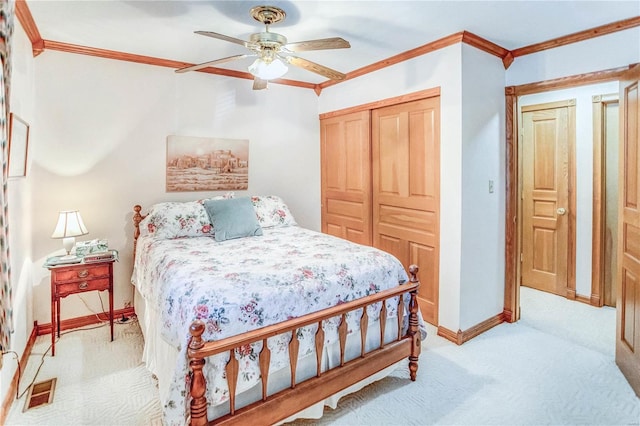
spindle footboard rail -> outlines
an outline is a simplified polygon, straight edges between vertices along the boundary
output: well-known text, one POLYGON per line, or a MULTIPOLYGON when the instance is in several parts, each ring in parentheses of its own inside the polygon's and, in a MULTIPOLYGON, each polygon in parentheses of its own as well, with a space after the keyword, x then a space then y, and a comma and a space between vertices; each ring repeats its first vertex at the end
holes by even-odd
POLYGON ((187 350, 191 372, 190 389, 190 425, 223 424, 273 424, 283 420, 408 357, 410 380, 416 381, 421 344, 416 295, 419 286, 417 266, 411 265, 409 269, 409 282, 387 290, 316 312, 235 336, 215 341, 203 341, 202 336, 206 325, 198 319, 190 325, 191 339, 187 350), (236 408, 235 392, 240 367, 235 356, 236 349, 262 341, 262 349, 259 355, 262 391, 262 399, 244 407, 236 408), (203 370, 205 358, 226 352, 230 355, 225 368, 226 378, 229 390, 229 413, 210 422, 207 418, 206 379, 203 370), (267 389, 270 365, 270 351, 267 345, 267 339, 284 333, 291 333, 291 339, 288 346, 291 383, 288 388, 269 395, 267 389), (316 375, 301 382, 296 382, 296 375, 299 347, 297 332, 300 327, 318 324, 315 337, 316 375), (340 362, 336 367, 322 371, 321 363, 325 342, 323 321, 339 316, 338 336, 340 362), (361 354, 357 357, 345 362, 345 351, 347 336, 347 314, 361 309, 360 330, 361 354), (369 318, 367 307, 380 302, 379 328, 380 342, 378 347, 366 352, 366 344, 369 318), (385 335, 387 324, 387 301, 397 297, 397 339, 385 343, 385 335), (405 298, 408 294, 409 299, 408 308, 408 329, 403 331, 405 298))

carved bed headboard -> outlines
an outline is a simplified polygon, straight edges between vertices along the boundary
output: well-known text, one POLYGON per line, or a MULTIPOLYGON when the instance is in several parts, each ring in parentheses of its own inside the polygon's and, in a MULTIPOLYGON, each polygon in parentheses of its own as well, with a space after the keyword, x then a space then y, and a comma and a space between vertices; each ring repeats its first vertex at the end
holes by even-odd
POLYGON ((140 226, 139 228, 140 222, 148 215, 143 215, 140 213, 142 208, 140 205, 135 205, 133 209, 134 211, 133 219, 134 227, 134 231, 133 254, 133 258, 135 262, 137 240, 140 235, 140 226))

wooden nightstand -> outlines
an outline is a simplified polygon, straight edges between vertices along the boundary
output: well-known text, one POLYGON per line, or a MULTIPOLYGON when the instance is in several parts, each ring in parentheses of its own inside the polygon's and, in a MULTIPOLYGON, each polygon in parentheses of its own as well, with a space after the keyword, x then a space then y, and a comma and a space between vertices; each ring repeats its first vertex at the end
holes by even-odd
POLYGON ((49 263, 45 265, 51 272, 51 313, 52 335, 51 354, 55 357, 55 347, 56 331, 58 338, 60 335, 60 299, 72 294, 93 291, 102 291, 107 290, 109 293, 109 317, 111 332, 111 341, 113 341, 113 264, 117 259, 117 254, 114 254, 113 258, 101 261, 89 263, 82 262, 73 264, 53 265, 49 263))

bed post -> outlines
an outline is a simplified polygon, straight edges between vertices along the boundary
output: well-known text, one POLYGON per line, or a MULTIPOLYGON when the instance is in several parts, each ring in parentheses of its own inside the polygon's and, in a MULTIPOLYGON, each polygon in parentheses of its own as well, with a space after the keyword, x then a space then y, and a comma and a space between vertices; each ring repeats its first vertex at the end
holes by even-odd
POLYGON ((136 248, 137 244, 137 240, 140 235, 140 230, 139 225, 143 218, 140 212, 142 208, 140 205, 135 205, 133 209, 134 211, 133 219, 134 227, 134 232, 133 253, 133 257, 135 262, 136 248))
MULTIPOLYGON (((409 357, 409 363, 410 377, 412 381, 416 380, 418 365, 418 361, 421 350, 421 338, 419 330, 418 313, 418 304, 416 299, 417 291, 416 290, 410 292, 409 313, 409 320, 408 333, 411 337, 412 342, 411 349, 411 354, 409 357)), ((410 279, 410 283, 418 283, 417 274, 419 269, 417 265, 410 265, 409 269, 410 279)))
POLYGON ((205 329, 205 324, 200 320, 196 320, 191 324, 190 329, 191 338, 188 349, 189 363, 191 369, 190 392, 191 399, 190 406, 190 424, 193 426, 207 425, 207 403, 205 395, 206 387, 206 380, 202 371, 205 361, 203 357, 198 355, 193 355, 192 351, 196 351, 205 345, 201 337, 205 329))

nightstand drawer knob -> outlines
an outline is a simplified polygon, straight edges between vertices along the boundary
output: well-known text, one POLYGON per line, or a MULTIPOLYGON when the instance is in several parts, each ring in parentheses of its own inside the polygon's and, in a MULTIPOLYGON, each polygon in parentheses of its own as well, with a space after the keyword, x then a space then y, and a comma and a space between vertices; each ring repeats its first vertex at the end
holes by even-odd
POLYGON ((87 288, 88 287, 88 283, 87 282, 83 282, 79 284, 79 289, 82 290, 87 288))
POLYGON ((86 269, 79 271, 77 273, 78 278, 84 278, 88 276, 89 275, 89 271, 86 269))

